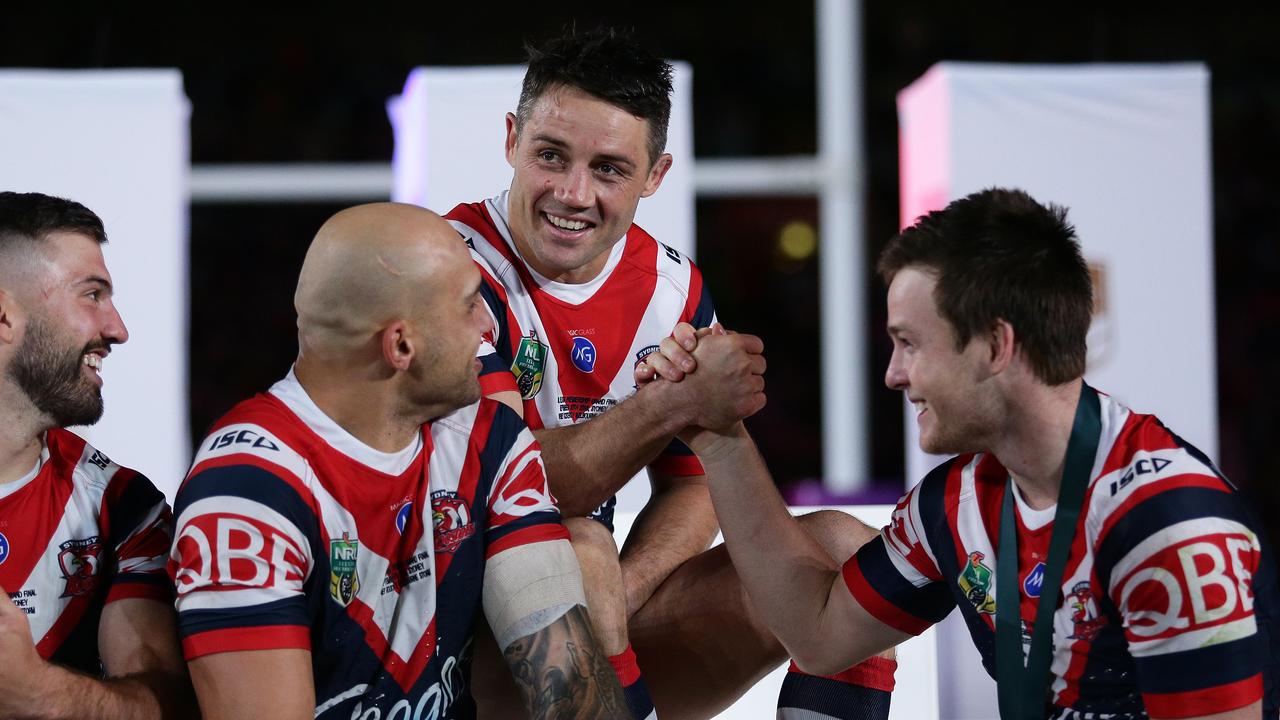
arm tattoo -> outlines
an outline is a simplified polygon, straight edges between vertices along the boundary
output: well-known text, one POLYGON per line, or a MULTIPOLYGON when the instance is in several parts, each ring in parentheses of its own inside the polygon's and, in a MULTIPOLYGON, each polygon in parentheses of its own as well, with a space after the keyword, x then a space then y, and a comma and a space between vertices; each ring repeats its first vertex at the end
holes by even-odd
POLYGON ((515 641, 503 652, 523 696, 530 719, 569 720, 604 718, 611 720, 629 718, 630 714, 614 671, 593 637, 585 608, 577 606, 546 628, 515 641))

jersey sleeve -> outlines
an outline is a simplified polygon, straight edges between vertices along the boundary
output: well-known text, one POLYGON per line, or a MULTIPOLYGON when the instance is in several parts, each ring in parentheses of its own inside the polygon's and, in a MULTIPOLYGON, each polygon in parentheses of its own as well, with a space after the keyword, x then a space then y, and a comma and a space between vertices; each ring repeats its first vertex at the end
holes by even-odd
MULTIPOLYGON (((1121 491, 1129 495, 1110 515, 1098 538, 1097 568, 1111 603, 1121 616, 1128 647, 1136 665, 1138 686, 1149 713, 1163 717, 1187 717, 1223 712, 1247 705, 1262 698, 1266 645, 1255 614, 1254 578, 1260 573, 1262 545, 1238 496, 1229 490, 1220 478, 1207 474, 1189 473, 1136 482, 1121 491)), ((1134 472, 1162 466, 1160 457, 1135 461, 1134 472)))
POLYGON ((313 509, 303 500, 302 487, 294 473, 263 458, 267 455, 287 452, 280 443, 259 428, 233 426, 214 433, 212 445, 230 439, 226 454, 203 452, 177 496, 175 538, 168 569, 176 587, 180 637, 187 660, 219 652, 289 648, 310 649, 309 618, 303 590, 318 554, 319 524, 313 509), (253 453, 235 452, 235 443, 260 443, 253 453))
POLYGON ((479 377, 482 393, 487 396, 506 391, 519 392, 517 380, 512 371, 513 358, 511 357, 506 292, 485 260, 472 246, 471 255, 481 274, 480 294, 490 318, 490 328, 484 334, 476 355, 481 362, 479 377))
POLYGON ((102 519, 107 545, 113 561, 107 603, 126 598, 145 598, 167 603, 173 601, 173 590, 164 567, 172 537, 172 513, 163 495, 145 476, 123 467, 113 476, 103 497, 102 519))
POLYGON ((889 525, 844 564, 842 574, 850 593, 865 610, 886 625, 912 635, 917 635, 944 618, 956 604, 939 570, 925 531, 927 519, 922 517, 921 490, 933 475, 905 495, 898 503, 889 525))
POLYGON ((549 488, 539 446, 533 435, 516 413, 503 404, 494 402, 494 421, 484 453, 495 461, 484 465, 491 465, 494 479, 487 499, 488 517, 486 532, 487 558, 511 548, 537 542, 569 538, 549 488))

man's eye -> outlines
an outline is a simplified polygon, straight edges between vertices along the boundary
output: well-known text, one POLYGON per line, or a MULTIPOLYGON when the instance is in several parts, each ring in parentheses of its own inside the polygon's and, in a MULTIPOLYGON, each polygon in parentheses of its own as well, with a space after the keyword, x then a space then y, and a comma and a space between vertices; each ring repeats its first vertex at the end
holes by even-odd
POLYGON ((597 170, 603 174, 610 175, 615 175, 621 173, 615 166, 608 164, 603 164, 597 170))
POLYGON ((553 162, 558 159, 558 155, 553 151, 547 150, 539 152, 538 156, 541 160, 549 162, 553 162))

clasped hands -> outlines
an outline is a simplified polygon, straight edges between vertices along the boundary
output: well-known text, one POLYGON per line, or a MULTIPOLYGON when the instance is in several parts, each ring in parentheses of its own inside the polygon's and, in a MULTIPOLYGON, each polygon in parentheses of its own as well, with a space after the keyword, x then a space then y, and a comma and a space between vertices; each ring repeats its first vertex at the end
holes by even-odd
POLYGON ((708 328, 696 329, 686 323, 679 323, 669 337, 662 340, 657 351, 650 354, 635 367, 634 378, 638 386, 670 383, 663 390, 670 393, 670 412, 678 413, 687 426, 677 436, 700 455, 719 438, 745 434, 741 421, 762 409, 766 403, 763 374, 766 366, 761 339, 753 335, 730 332, 717 323, 708 328))

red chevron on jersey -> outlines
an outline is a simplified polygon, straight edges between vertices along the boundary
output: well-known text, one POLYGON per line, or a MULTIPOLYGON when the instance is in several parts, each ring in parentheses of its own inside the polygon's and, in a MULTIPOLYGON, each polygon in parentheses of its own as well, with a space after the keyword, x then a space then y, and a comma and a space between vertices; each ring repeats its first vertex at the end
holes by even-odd
MULTIPOLYGON (((574 285, 558 283, 536 275, 518 255, 506 221, 507 193, 485 202, 460 205, 446 216, 467 242, 486 282, 482 292, 493 317, 494 330, 478 354, 484 364, 481 380, 487 394, 501 389, 519 392, 524 400, 526 421, 534 428, 563 426, 594 417, 630 396, 636 390, 631 371, 681 321, 704 327, 715 321, 714 309, 697 267, 675 250, 660 243, 634 224, 613 248, 603 271, 594 281, 574 285)), ((656 463, 665 471, 679 475, 701 474, 702 468, 684 446, 675 443, 656 463)))
MULTIPOLYGON (((1101 393, 1102 423, 1099 451, 1060 589, 1061 604, 1054 617, 1052 717, 1101 716, 1123 718, 1212 714, 1242 707, 1265 697, 1269 714, 1277 708, 1275 666, 1264 659, 1277 656, 1275 625, 1280 612, 1275 576, 1250 511, 1209 460, 1150 416, 1134 413, 1101 393)), ((916 634, 958 605, 988 671, 994 678, 997 563, 999 516, 1008 472, 993 455, 959 456, 940 466, 904 497, 884 533, 847 562, 843 574, 850 591, 868 611, 890 626, 916 634)), ((1017 493, 1019 613, 1025 650, 1035 623, 1054 509, 1034 511, 1017 493)))
POLYGON ((293 647, 310 649, 315 663, 317 715, 349 716, 357 705, 387 717, 417 707, 424 697, 443 697, 442 718, 464 711, 470 702, 463 673, 480 604, 485 559, 515 546, 567 537, 548 492, 537 444, 514 412, 488 399, 426 425, 416 442, 399 453, 381 453, 364 445, 323 414, 291 374, 269 392, 240 404, 219 422, 202 445, 177 501, 177 535, 169 566, 177 587, 180 632, 188 659, 219 652, 293 647))
POLYGON ((26 614, 40 656, 97 675, 100 671, 97 639, 99 614, 106 603, 125 598, 146 598, 168 603, 173 595, 163 568, 170 540, 171 514, 162 494, 144 476, 114 463, 75 434, 57 428, 46 433, 39 463, 25 478, 0 487, 0 579, 0 585, 9 591, 11 600, 26 614))

